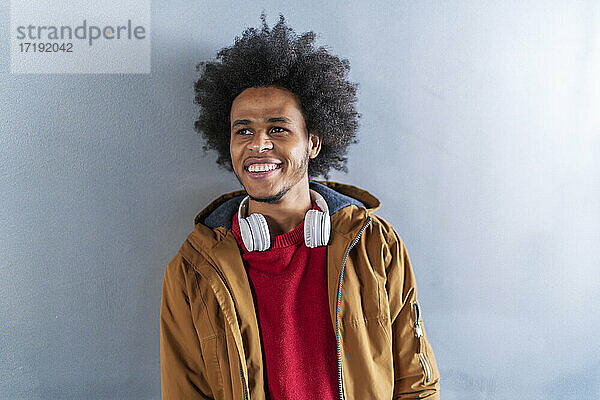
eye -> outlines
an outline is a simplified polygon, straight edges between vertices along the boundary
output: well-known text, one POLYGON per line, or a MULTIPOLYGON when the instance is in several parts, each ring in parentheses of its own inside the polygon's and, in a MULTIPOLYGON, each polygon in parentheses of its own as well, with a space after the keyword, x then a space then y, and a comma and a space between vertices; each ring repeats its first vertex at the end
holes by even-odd
POLYGON ((271 132, 276 133, 282 133, 286 131, 286 129, 279 127, 276 126, 271 129, 271 132))
POLYGON ((236 131, 237 136, 238 135, 250 135, 251 133, 252 132, 245 128, 243 128, 236 131))

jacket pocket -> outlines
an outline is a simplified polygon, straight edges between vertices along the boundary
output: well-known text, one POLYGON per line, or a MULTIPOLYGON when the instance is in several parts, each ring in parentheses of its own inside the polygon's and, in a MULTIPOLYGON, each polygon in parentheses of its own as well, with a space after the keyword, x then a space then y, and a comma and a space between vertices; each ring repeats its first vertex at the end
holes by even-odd
POLYGON ((414 315, 414 326, 415 334, 417 341, 417 354, 419 358, 424 374, 424 383, 429 383, 432 378, 432 368, 427 356, 426 347, 423 329, 422 325, 421 314, 419 305, 417 301, 412 303, 414 315))
POLYGON ((206 368, 206 377, 205 377, 211 388, 213 397, 215 399, 223 399, 223 379, 221 373, 221 367, 218 355, 219 351, 218 347, 222 344, 223 336, 216 335, 201 340, 200 344, 203 357, 206 368))

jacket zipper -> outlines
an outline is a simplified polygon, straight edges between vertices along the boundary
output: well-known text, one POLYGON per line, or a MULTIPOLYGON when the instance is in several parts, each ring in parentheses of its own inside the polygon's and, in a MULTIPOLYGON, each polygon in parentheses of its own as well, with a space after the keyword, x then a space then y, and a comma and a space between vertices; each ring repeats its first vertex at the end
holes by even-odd
POLYGON ((243 375, 242 364, 238 354, 239 367, 240 365, 239 371, 242 383, 243 394, 244 396, 244 400, 248 400, 248 394, 246 385, 245 380, 243 375))
POLYGON ((371 222, 371 218, 369 215, 367 222, 361 229, 347 250, 344 257, 341 268, 339 281, 338 286, 336 305, 336 340, 337 350, 338 372, 338 377, 339 399, 344 400, 342 370, 341 350, 340 329, 339 313, 341 297, 341 293, 343 278, 344 271, 346 262, 348 255, 352 248, 356 245, 364 231, 371 222))
POLYGON ((425 373, 425 383, 429 383, 431 379, 431 369, 426 357, 423 351, 424 351, 422 344, 423 331, 422 327, 420 323, 420 310, 419 306, 416 301, 413 305, 415 313, 415 323, 414 327, 415 331, 418 341, 418 355, 423 368, 425 373))

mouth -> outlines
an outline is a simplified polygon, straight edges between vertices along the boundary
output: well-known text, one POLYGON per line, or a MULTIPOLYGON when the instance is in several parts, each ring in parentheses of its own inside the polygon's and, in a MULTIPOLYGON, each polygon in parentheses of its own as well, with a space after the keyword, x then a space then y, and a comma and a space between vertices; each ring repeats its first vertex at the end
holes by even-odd
POLYGON ((282 163, 278 161, 272 160, 252 160, 246 162, 244 166, 244 171, 246 171, 250 177, 255 178, 264 178, 272 175, 276 173, 282 167, 282 163))

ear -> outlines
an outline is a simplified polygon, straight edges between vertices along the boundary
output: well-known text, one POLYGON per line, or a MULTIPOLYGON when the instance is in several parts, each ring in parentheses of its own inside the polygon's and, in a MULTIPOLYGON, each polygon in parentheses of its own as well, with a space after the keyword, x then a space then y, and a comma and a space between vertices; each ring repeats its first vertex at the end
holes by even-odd
POLYGON ((313 133, 310 133, 309 138, 309 158, 311 159, 315 158, 319 154, 321 147, 321 142, 322 142, 320 137, 313 133))

